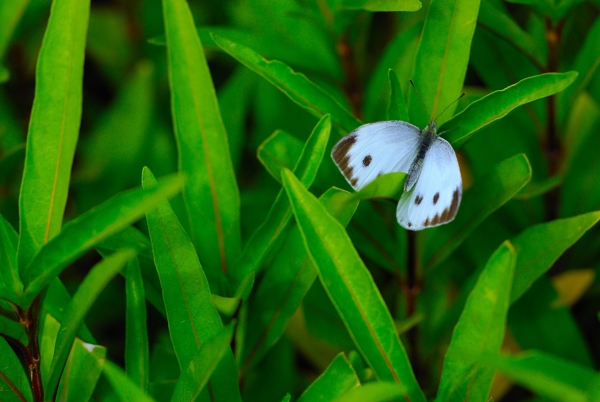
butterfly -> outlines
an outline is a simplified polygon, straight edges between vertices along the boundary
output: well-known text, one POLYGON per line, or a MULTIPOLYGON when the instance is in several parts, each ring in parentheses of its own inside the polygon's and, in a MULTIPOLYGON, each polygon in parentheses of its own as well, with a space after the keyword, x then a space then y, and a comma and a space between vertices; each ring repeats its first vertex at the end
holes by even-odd
POLYGON ((451 145, 444 139, 437 135, 435 118, 422 130, 411 124, 400 120, 384 121, 362 125, 341 139, 332 149, 332 158, 348 182, 355 190, 359 190, 379 176, 390 172, 402 172, 407 173, 403 192, 398 203, 396 214, 398 223, 406 229, 415 231, 437 226, 451 222, 458 211, 462 196, 462 179, 456 155, 451 145))

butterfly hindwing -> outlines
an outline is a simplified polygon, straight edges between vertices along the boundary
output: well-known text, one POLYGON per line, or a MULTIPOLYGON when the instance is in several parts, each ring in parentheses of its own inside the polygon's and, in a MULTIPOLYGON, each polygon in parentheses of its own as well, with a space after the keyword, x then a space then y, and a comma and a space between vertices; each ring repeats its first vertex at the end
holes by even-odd
POLYGON ((383 121, 364 125, 353 131, 339 141, 333 148, 332 157, 346 179, 355 190, 359 190, 380 175, 393 172, 407 172, 417 153, 420 140, 420 129, 413 125, 402 121, 383 121))
POLYGON ((419 230, 440 225, 452 221, 457 213, 462 198, 462 180, 456 155, 451 145, 441 137, 436 137, 427 151, 424 158, 422 168, 418 179, 411 191, 402 194, 397 209, 397 219, 400 225, 409 230, 419 230))

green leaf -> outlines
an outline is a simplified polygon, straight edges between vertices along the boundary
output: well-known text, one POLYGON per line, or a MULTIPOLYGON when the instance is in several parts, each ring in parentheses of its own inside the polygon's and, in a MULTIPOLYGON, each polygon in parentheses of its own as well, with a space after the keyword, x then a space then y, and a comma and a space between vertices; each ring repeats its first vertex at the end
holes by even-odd
POLYGON ((208 382, 211 375, 227 351, 233 337, 234 323, 232 323, 227 326, 222 328, 216 335, 205 341, 178 380, 172 399, 173 402, 180 401, 195 401, 208 382))
POLYGON ((51 13, 39 56, 36 72, 36 84, 34 101, 30 119, 25 163, 19 201, 20 235, 18 258, 20 267, 26 267, 39 249, 60 232, 69 188, 70 175, 81 119, 84 53, 90 5, 90 0, 54 0, 52 6, 51 13))
POLYGON ((22 294, 23 288, 23 284, 20 279, 17 258, 17 253, 15 243, 17 236, 16 232, 9 222, 0 215, 0 268, 0 295, 4 298, 16 304, 20 303, 18 295, 22 294))
POLYGON ((352 366, 343 353, 339 353, 327 368, 302 394, 298 399, 298 402, 330 401, 350 390, 360 386, 360 382, 352 366))
POLYGON ((454 222, 428 231, 428 236, 424 251, 424 271, 431 269, 448 257, 473 231, 489 215, 507 202, 527 184, 531 178, 531 167, 527 158, 524 154, 519 154, 503 161, 482 177, 463 195, 463 200, 454 222))
POLYGON ((583 402, 600 400, 600 375, 593 370, 539 351, 529 351, 516 356, 510 356, 502 355, 490 362, 490 366, 498 370, 509 378, 539 395, 549 399, 561 402, 583 402))
POLYGON ((518 258, 514 284, 512 289, 511 302, 514 302, 525 293, 532 283, 547 271, 565 251, 581 238, 584 234, 600 220, 600 212, 593 212, 570 218, 554 220, 550 222, 536 225, 530 227, 511 240, 518 254, 518 258))
MULTIPOLYGON (((0 356, 2 356, 2 365, 0 368, 0 393, 4 402, 24 402, 33 400, 29 383, 22 364, 11 347, 4 338, 0 335, 0 356)), ((7 332, 3 330, 5 334, 7 332)))
POLYGON ((169 80, 171 88, 171 101, 173 121, 179 153, 179 170, 187 175, 189 179, 183 193, 191 229, 191 236, 209 279, 217 286, 239 254, 241 247, 240 216, 240 199, 228 145, 227 136, 221 117, 216 95, 201 43, 196 31, 192 15, 185 0, 163 0, 163 11, 169 62, 169 80))
POLYGON ((269 173, 277 182, 281 183, 281 171, 285 168, 292 170, 298 161, 303 150, 303 145, 301 141, 294 136, 284 131, 276 130, 273 134, 266 139, 257 149, 257 158, 269 173))
POLYGON ((393 320, 369 272, 359 257, 342 225, 332 217, 313 195, 309 193, 290 171, 284 171, 282 178, 307 250, 318 270, 321 281, 360 351, 380 380, 396 382, 406 387, 406 394, 412 401, 426 401, 417 383, 405 351, 396 333, 393 320))
MULTIPOLYGON (((283 189, 281 189, 274 202, 265 221, 260 225, 252 235, 246 245, 238 263, 240 267, 236 274, 240 279, 251 272, 259 272, 267 256, 280 244, 282 239, 281 235, 288 224, 292 215, 291 207, 283 189)), ((324 156, 329 139, 331 128, 331 121, 329 115, 325 115, 317 124, 310 135, 294 168, 294 172, 306 187, 310 187, 315 178, 324 156)))
POLYGON ((478 16, 478 24, 492 33, 510 44, 517 49, 539 67, 546 65, 546 60, 547 56, 541 48, 536 43, 529 33, 523 30, 505 10, 492 2, 484 1, 481 4, 478 16))
POLYGON ((454 330, 451 342, 445 357, 441 380, 436 401, 450 401, 457 398, 461 399, 466 395, 474 401, 485 401, 491 388, 494 371, 480 364, 494 357, 499 353, 504 338, 507 314, 510 303, 510 293, 516 261, 516 252, 510 242, 506 241, 493 253, 468 298, 462 314, 454 330))
POLYGON ((116 253, 97 264, 92 269, 81 284, 66 309, 57 337, 49 375, 45 391, 47 396, 52 396, 56 392, 59 381, 63 373, 64 366, 76 335, 83 321, 85 315, 100 293, 108 283, 128 261, 134 257, 134 252, 130 250, 124 250, 116 253))
MULTIPOLYGON (((440 112, 454 101, 461 93, 468 63, 472 39, 476 24, 480 0, 434 0, 430 5, 422 32, 420 45, 416 57, 412 78, 425 104, 429 107, 430 118, 435 118, 440 112)), ((408 108, 411 121, 419 127, 424 127, 428 122, 424 117, 423 108, 416 91, 410 91, 408 101, 408 108)), ((456 104, 449 106, 447 112, 439 118, 441 124, 445 116, 451 116, 456 107, 456 104)))
POLYGON ((406 388, 396 383, 384 382, 371 382, 343 394, 332 401, 335 402, 381 402, 405 400, 406 388))
POLYGON ((128 262, 126 270, 126 323, 125 356, 125 366, 128 377, 146 393, 148 389, 149 375, 149 356, 148 333, 146 323, 147 319, 145 294, 143 281, 138 259, 135 258, 128 262))
POLYGON ((89 344, 84 342, 79 339, 75 339, 65 366, 58 390, 56 399, 65 402, 77 402, 90 399, 102 372, 103 367, 106 357, 106 348, 101 346, 89 344))
POLYGON ((565 73, 547 73, 527 78, 502 90, 494 92, 472 103, 468 107, 441 126, 439 132, 449 132, 445 137, 455 148, 462 146, 476 131, 496 120, 502 118, 514 109, 526 103, 558 93, 570 85, 576 78, 578 74, 572 71, 565 73))
MULTIPOLYGON (((198 258, 195 247, 181 225, 168 202, 163 199, 156 209, 147 214, 148 228, 152 244, 155 263, 159 276, 163 294, 170 334, 181 370, 185 371, 203 343, 219 332, 222 327, 221 320, 211 301, 209 284, 198 258)), ((235 401, 240 399, 239 389, 237 383, 237 371, 233 356, 230 351, 221 362, 213 375, 214 383, 212 394, 217 401, 235 401)), ((157 182, 150 170, 145 168, 142 175, 142 184, 145 189, 153 189, 157 182)))
POLYGON ((397 75, 393 69, 389 69, 388 76, 389 77, 390 91, 388 106, 387 111, 387 120, 395 120, 408 121, 409 119, 408 113, 403 93, 402 88, 397 75))
MULTIPOLYGON (((317 272, 303 244, 302 237, 297 226, 294 226, 287 237, 279 253, 275 256, 272 264, 266 272, 248 301, 247 333, 241 354, 240 375, 244 376, 245 372, 254 364, 260 361, 282 335, 288 322, 301 303, 317 276, 317 272)), ((353 199, 354 195, 338 188, 332 188, 321 196, 320 201, 327 209, 330 214, 338 219, 342 225, 347 226, 359 203, 353 199)))
POLYGON ((85 213, 65 226, 59 235, 44 246, 25 270, 25 292, 22 298, 22 307, 27 307, 45 286, 51 282, 65 267, 105 238, 123 229, 128 225, 137 220, 148 210, 152 208, 160 201, 166 197, 170 197, 179 192, 183 184, 182 178, 172 177, 161 180, 157 187, 150 189, 139 188, 117 195, 101 205, 85 213))
POLYGON ((305 75, 297 73, 285 64, 279 61, 268 61, 248 47, 235 43, 223 37, 213 34, 214 40, 221 48, 247 67, 259 74, 285 94, 293 101, 317 117, 320 118, 327 114, 331 114, 332 123, 347 132, 349 132, 363 124, 325 91, 308 79, 305 75))
POLYGON ((155 401, 146 394, 146 393, 130 380, 122 369, 110 361, 106 361, 103 368, 103 373, 112 386, 115 393, 120 397, 121 401, 151 402, 155 401))
MULTIPOLYGON (((44 308, 56 321, 60 325, 64 318, 65 308, 70 304, 72 297, 58 276, 50 284, 47 288, 44 294, 44 308)), ((97 342, 84 323, 80 328, 77 336, 86 342, 89 343, 97 344, 97 342)))
POLYGON ((600 54, 596 51, 598 42, 600 41, 600 18, 597 17, 594 24, 585 35, 585 41, 578 51, 575 61, 572 66, 573 70, 579 72, 577 78, 572 85, 565 89, 565 91, 558 96, 558 109, 559 121, 563 121, 570 111, 575 98, 586 89, 596 74, 600 65, 600 54))
POLYGON ((360 9, 375 12, 389 12, 412 11, 418 11, 422 6, 421 2, 418 0, 339 0, 337 7, 343 9, 360 9))
POLYGON ((390 198, 395 200, 399 199, 403 192, 404 188, 406 173, 400 172, 392 172, 380 176, 353 194, 357 200, 361 200, 383 198, 390 198))

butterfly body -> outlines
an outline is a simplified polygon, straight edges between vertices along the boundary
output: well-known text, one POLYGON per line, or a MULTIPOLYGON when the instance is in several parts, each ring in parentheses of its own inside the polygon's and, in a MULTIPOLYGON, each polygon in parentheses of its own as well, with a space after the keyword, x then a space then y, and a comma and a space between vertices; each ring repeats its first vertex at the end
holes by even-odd
POLYGON ((380 175, 393 172, 402 172, 407 173, 404 190, 397 207, 397 219, 400 225, 409 230, 419 230, 440 225, 452 221, 457 213, 462 195, 462 180, 455 152, 449 143, 437 135, 435 121, 431 121, 425 129, 421 130, 412 124, 401 121, 384 121, 364 125, 350 133, 335 145, 332 152, 332 158, 353 188, 359 190, 380 175))

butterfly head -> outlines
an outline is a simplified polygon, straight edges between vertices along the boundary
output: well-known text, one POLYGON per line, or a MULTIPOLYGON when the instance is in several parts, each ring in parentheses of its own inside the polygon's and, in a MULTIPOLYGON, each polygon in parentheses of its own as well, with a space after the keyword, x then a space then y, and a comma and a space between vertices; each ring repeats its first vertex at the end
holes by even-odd
POLYGON ((431 120, 427 127, 427 130, 433 134, 436 134, 437 126, 435 120, 431 120))

